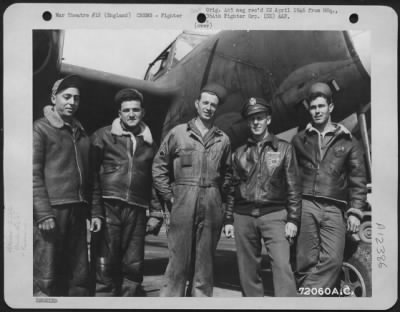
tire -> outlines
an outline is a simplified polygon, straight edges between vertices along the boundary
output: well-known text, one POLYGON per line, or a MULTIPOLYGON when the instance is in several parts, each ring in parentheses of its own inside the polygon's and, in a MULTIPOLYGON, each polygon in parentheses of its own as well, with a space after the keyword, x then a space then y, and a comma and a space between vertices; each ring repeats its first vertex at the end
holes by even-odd
POLYGON ((371 248, 369 244, 364 243, 360 243, 356 251, 347 261, 343 262, 342 266, 342 270, 340 276, 340 286, 343 292, 343 296, 364 297, 370 297, 372 293, 371 248), (348 290, 350 287, 350 291, 348 290))

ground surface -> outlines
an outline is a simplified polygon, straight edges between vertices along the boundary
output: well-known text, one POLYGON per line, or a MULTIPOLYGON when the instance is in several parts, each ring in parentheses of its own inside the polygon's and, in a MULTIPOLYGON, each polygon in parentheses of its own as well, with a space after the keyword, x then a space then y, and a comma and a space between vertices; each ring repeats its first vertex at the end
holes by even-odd
MULTIPOLYGON (((239 278, 237 269, 236 254, 234 239, 227 239, 222 235, 217 248, 215 263, 215 274, 214 297, 241 297, 239 278)), ((157 297, 159 294, 162 277, 168 262, 168 253, 166 233, 163 226, 158 236, 150 235, 146 236, 145 255, 145 268, 143 285, 143 289, 146 297, 157 297)), ((272 296, 271 274, 269 269, 266 268, 262 270, 266 296, 272 296)), ((265 264, 263 267, 267 267, 265 264)))

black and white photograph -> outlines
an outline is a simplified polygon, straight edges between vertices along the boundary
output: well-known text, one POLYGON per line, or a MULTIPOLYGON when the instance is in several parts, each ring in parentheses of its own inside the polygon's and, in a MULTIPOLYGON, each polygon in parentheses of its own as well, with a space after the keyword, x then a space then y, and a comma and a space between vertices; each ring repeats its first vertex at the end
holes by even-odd
MULTIPOLYGON (((388 43, 398 33, 379 24, 367 27, 362 19, 373 12, 360 7, 194 5, 190 6, 92 5, 85 9, 77 4, 70 8, 58 4, 45 11, 43 6, 32 6, 38 15, 26 27, 10 26, 5 28, 5 43, 11 35, 29 40, 22 51, 10 43, 5 45, 5 59, 10 61, 5 69, 5 116, 9 118, 16 109, 28 110, 23 129, 10 133, 17 128, 15 116, 5 120, 5 160, 13 169, 18 163, 16 152, 25 146, 24 163, 12 172, 5 169, 5 298, 16 307, 65 308, 106 307, 111 301, 100 297, 114 297, 112 308, 278 308, 388 308, 395 303, 397 266, 396 241, 389 237, 397 233, 396 187, 397 183, 397 127, 395 94, 397 90, 396 71, 393 47, 388 43), (18 294, 11 273, 19 255, 25 266, 19 273, 24 285, 22 294, 18 294), (7 109, 16 99, 25 100, 22 107, 7 109), (27 178, 23 184, 17 176, 27 178), (10 66, 20 67, 15 73, 10 66), (387 149, 386 159, 381 151, 387 149)), ((375 10, 390 20, 394 12, 378 6, 375 10)))

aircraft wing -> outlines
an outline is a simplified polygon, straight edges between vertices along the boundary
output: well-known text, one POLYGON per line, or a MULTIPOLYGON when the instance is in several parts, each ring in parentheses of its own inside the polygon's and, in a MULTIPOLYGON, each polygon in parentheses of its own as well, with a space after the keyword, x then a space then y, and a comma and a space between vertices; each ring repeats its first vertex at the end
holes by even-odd
MULTIPOLYGON (((55 72, 59 75, 78 74, 87 82, 78 116, 89 132, 110 123, 117 114, 117 109, 113 104, 114 94, 121 88, 130 87, 138 89, 144 93, 147 108, 146 121, 152 129, 158 142, 175 125, 189 120, 195 115, 194 102, 202 85, 211 81, 221 83, 228 91, 228 96, 225 102, 217 112, 216 124, 230 136, 234 148, 243 143, 247 135, 246 125, 240 113, 245 101, 252 96, 262 96, 273 104, 273 117, 271 128, 274 133, 294 133, 292 129, 303 128, 308 121, 308 115, 304 107, 304 101, 309 86, 316 81, 325 81, 334 89, 335 108, 332 119, 339 121, 348 117, 370 102, 370 79, 369 70, 365 63, 369 61, 368 40, 368 32, 354 34, 341 31, 301 31, 229 30, 210 34, 199 40, 188 49, 188 53, 182 50, 195 41, 189 34, 178 38, 160 54, 160 70, 144 80, 113 74, 62 62, 60 51, 62 31, 42 31, 52 35, 53 47, 52 64, 58 65, 52 71, 43 69, 34 75, 34 92, 44 92, 35 90, 50 90, 55 78, 55 72)), ((49 97, 44 93, 34 98, 34 117, 38 117, 40 108, 49 97)), ((124 62, 117 58, 114 62, 124 62)))

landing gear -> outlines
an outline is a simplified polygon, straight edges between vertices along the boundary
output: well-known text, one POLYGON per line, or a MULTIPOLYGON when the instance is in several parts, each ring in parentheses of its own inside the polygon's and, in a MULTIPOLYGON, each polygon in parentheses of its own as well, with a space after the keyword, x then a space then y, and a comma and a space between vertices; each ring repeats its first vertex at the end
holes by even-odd
POLYGON ((361 297, 370 297, 372 293, 371 272, 371 245, 363 242, 358 245, 356 252, 348 259, 342 264, 342 271, 340 275, 340 285, 344 296, 361 297))

